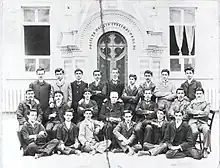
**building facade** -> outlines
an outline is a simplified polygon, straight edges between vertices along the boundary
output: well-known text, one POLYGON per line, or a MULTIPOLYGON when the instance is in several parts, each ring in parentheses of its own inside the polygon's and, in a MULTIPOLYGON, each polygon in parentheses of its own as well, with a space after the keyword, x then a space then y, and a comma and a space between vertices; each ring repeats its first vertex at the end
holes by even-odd
POLYGON ((120 69, 120 79, 127 83, 129 74, 134 72, 138 77, 138 84, 144 81, 143 73, 147 69, 153 70, 154 80, 157 83, 160 79, 160 71, 165 68, 169 69, 171 72, 170 78, 178 88, 185 79, 184 68, 191 66, 195 68, 195 78, 201 82, 206 92, 206 99, 211 102, 213 108, 218 110, 219 58, 219 14, 217 1, 200 1, 196 0, 186 1, 160 1, 138 0, 28 0, 6 0, 3 4, 3 73, 4 95, 3 111, 13 111, 18 103, 23 97, 23 90, 28 87, 29 83, 36 79, 35 71, 39 66, 43 66, 47 69, 46 76, 46 81, 51 82, 55 79, 54 70, 59 67, 64 68, 66 77, 70 81, 74 81, 74 69, 81 68, 84 72, 83 80, 90 82, 93 80, 92 71, 96 69, 101 69, 105 80, 110 78, 110 70, 116 67, 120 69))

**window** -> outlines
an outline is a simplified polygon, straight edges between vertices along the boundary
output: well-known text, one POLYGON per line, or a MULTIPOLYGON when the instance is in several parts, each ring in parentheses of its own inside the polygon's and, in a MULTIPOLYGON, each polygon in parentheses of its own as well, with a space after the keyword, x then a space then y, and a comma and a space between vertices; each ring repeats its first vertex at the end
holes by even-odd
POLYGON ((25 71, 28 72, 35 72, 37 67, 43 67, 47 70, 45 71, 50 71, 50 29, 49 8, 45 7, 27 7, 29 8, 24 7, 23 10, 23 18, 24 24, 23 22, 24 32, 24 39, 25 67, 25 71))
POLYGON ((184 72, 184 69, 190 66, 194 67, 195 69, 195 8, 170 8, 170 22, 169 26, 170 42, 169 40, 170 48, 170 70, 173 72, 184 72))

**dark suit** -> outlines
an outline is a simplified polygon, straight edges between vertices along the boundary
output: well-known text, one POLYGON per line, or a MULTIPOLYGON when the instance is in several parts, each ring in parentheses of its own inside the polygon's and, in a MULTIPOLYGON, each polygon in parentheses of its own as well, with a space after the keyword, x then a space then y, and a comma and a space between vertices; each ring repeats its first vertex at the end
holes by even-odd
POLYGON ((118 80, 116 84, 114 84, 112 80, 110 81, 106 84, 107 90, 107 97, 109 97, 111 92, 114 91, 118 92, 119 99, 121 97, 124 89, 124 84, 122 83, 118 80))
POLYGON ((72 95, 72 107, 74 110, 74 116, 73 121, 76 123, 78 120, 77 107, 78 109, 78 103, 83 97, 83 95, 85 88, 88 88, 88 83, 86 83, 83 81, 80 82, 80 84, 76 81, 75 81, 71 83, 72 95))
POLYGON ((181 86, 184 90, 185 94, 189 99, 191 102, 194 98, 195 100, 195 92, 197 88, 202 87, 202 86, 201 82, 197 81, 194 79, 193 79, 189 85, 188 81, 185 81, 185 82, 181 84, 181 86))

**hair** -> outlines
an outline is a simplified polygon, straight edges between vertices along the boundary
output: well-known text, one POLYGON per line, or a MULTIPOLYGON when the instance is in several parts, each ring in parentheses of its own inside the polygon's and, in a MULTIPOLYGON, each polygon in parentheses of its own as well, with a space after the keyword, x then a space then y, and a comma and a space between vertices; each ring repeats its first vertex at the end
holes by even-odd
POLYGON ((152 90, 149 88, 145 88, 143 91, 144 94, 145 92, 146 91, 150 90, 152 94, 152 90))
POLYGON ((63 95, 61 96, 64 96, 63 92, 59 90, 58 90, 54 92, 54 97, 55 95, 55 94, 59 93, 63 95))
POLYGON ((130 73, 129 78, 132 77, 136 80, 137 80, 137 75, 133 74, 131 74, 130 73))
POLYGON ((162 69, 161 74, 164 72, 168 73, 168 75, 170 75, 170 71, 167 69, 162 69))
POLYGON ((28 92, 34 91, 33 92, 35 91, 31 88, 28 88, 25 92, 26 95, 28 92))
POLYGON ((184 71, 186 74, 186 71, 192 71, 193 75, 194 73, 194 68, 192 67, 187 67, 187 69, 186 67, 184 71))
POLYGON ((65 116, 66 112, 71 112, 73 116, 74 111, 73 108, 70 108, 65 111, 64 110, 64 114, 65 116))
POLYGON ((183 91, 185 90, 181 87, 176 89, 176 94, 179 90, 183 91))
POLYGON ((119 74, 120 72, 118 68, 117 68, 113 68, 112 71, 116 70, 119 74))
POLYGON ((144 76, 146 74, 151 74, 149 75, 153 76, 153 72, 149 70, 147 70, 144 72, 144 76))
POLYGON ((90 92, 92 95, 92 90, 89 88, 85 88, 83 94, 86 92, 90 92))
POLYGON ((126 113, 130 113, 132 116, 132 111, 130 110, 124 110, 123 113, 124 116, 126 113))
POLYGON ((76 72, 81 72, 83 75, 83 70, 82 70, 78 68, 73 72, 76 74, 76 72))
POLYGON ((200 87, 198 87, 197 89, 196 87, 195 93, 198 91, 202 91, 203 95, 204 93, 204 89, 200 87))
POLYGON ((37 110, 35 109, 31 109, 27 111, 27 115, 30 115, 31 112, 36 112, 37 114, 37 110))
POLYGON ((83 111, 83 115, 86 111, 90 111, 93 115, 93 110, 90 108, 85 108, 84 113, 83 111))
POLYGON ((174 110, 174 116, 176 112, 177 113, 182 113, 180 114, 184 115, 184 111, 182 110, 174 110))
POLYGON ((102 76, 102 72, 98 69, 96 70, 93 71, 93 76, 94 74, 94 73, 99 72, 102 76))
POLYGON ((164 115, 166 114, 166 110, 161 108, 160 108, 156 111, 159 112, 157 111, 162 111, 164 115))
POLYGON ((44 74, 46 72, 45 69, 46 68, 40 67, 36 70, 36 74, 38 71, 44 71, 44 74))
POLYGON ((59 68, 55 69, 55 74, 58 72, 62 72, 64 75, 64 70, 62 68, 59 68))

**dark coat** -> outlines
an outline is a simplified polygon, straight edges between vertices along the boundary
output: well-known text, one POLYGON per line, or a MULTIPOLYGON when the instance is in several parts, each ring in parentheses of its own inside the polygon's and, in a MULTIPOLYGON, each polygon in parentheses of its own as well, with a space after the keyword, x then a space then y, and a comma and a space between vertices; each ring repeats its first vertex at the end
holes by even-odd
POLYGON ((63 124, 60 124, 57 130, 57 139, 61 141, 61 143, 63 143, 68 146, 75 144, 75 142, 78 142, 77 138, 78 136, 78 131, 77 126, 73 123, 71 123, 70 129, 67 128, 65 123, 61 123, 63 124), (72 143, 73 144, 66 144, 68 140, 68 137, 72 143))
POLYGON ((27 114, 29 110, 34 109, 38 112, 37 113, 38 117, 37 116, 37 121, 42 122, 43 116, 43 112, 40 107, 40 104, 37 104, 34 100, 31 104, 27 103, 29 102, 23 101, 20 103, 19 104, 18 108, 16 112, 17 116, 17 119, 19 123, 19 125, 23 125, 24 123, 28 121, 27 114))
POLYGON ((35 81, 28 86, 33 89, 35 93, 35 98, 39 100, 41 106, 41 110, 42 108, 43 112, 46 112, 44 111, 48 108, 49 104, 50 97, 52 100, 53 96, 52 89, 51 90, 51 85, 44 81, 41 84, 38 80, 36 81, 35 81))
POLYGON ((171 146, 176 146, 180 145, 183 151, 188 149, 189 148, 193 146, 193 142, 192 131, 190 127, 186 122, 182 122, 182 124, 177 128, 176 129, 176 125, 175 121, 171 121, 167 127, 165 134, 165 136, 163 142, 165 142, 169 148, 171 146))
POLYGON ((112 80, 106 84, 107 90, 107 97, 109 97, 111 92, 114 91, 118 92, 119 99, 121 97, 124 89, 124 85, 125 84, 121 83, 118 79, 117 84, 114 84, 112 81, 112 80))
POLYGON ((201 82, 197 81, 194 79, 193 79, 189 85, 188 81, 185 81, 185 82, 181 84, 181 86, 184 90, 185 94, 189 99, 191 102, 194 98, 195 100, 195 92, 197 88, 202 87, 202 86, 201 82))
MULTIPOLYGON (((161 127, 156 127, 158 126, 153 125, 153 139, 152 137, 153 141, 153 144, 160 144, 160 143, 164 138, 166 129, 169 123, 168 121, 164 120, 161 127)), ((157 118, 155 121, 158 122, 157 118)))

